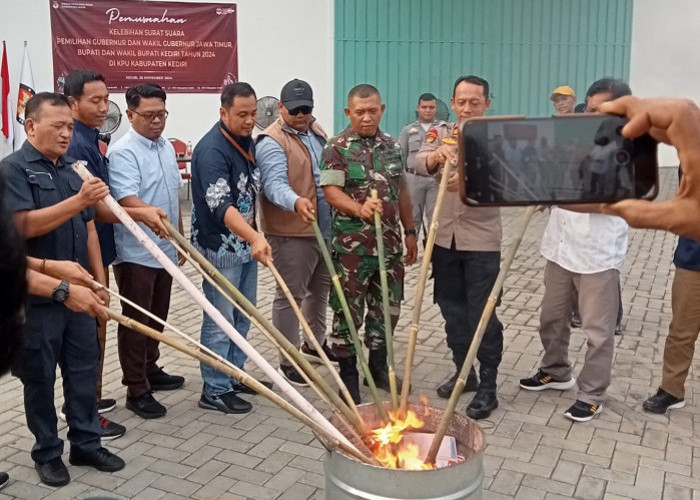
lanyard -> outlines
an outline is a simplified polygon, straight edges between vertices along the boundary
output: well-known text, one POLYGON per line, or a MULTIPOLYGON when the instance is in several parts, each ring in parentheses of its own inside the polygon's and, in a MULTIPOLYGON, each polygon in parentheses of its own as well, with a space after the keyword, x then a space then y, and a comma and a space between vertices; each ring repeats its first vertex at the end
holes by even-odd
POLYGON ((241 154, 249 163, 255 165, 255 159, 250 149, 246 152, 230 135, 230 134, 219 125, 218 127, 220 132, 224 135, 227 139, 241 154))

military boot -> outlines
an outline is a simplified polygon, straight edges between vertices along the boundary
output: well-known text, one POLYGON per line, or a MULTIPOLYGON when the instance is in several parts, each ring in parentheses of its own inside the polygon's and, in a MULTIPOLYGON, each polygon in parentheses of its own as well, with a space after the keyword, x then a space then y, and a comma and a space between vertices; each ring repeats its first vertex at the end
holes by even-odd
MULTIPOLYGON (((456 372, 437 387, 437 394, 440 398, 449 399, 455 387, 459 372, 456 372)), ((479 385, 477 374, 473 366, 472 366, 463 389, 463 393, 476 391, 479 385)))
MULTIPOLYGON (((368 365, 376 386, 388 392, 390 391, 390 387, 387 360, 387 352, 386 347, 380 347, 380 348, 369 351, 369 360, 368 365)), ((396 375, 397 392, 401 392, 402 388, 402 379, 396 375)), ((368 386, 366 378, 363 385, 368 386)))
POLYGON ((496 381, 498 372, 497 368, 489 368, 482 365, 480 371, 481 380, 475 396, 467 407, 466 412, 467 416, 476 420, 488 418, 493 410, 498 407, 498 402, 496 393, 497 385, 496 381))
MULTIPOLYGON (((357 364, 357 359, 355 355, 346 357, 338 358, 339 369, 339 374, 341 379, 347 388, 355 404, 361 404, 361 399, 359 387, 359 375, 356 364, 357 364)), ((340 398, 343 398, 342 391, 339 391, 340 398)))

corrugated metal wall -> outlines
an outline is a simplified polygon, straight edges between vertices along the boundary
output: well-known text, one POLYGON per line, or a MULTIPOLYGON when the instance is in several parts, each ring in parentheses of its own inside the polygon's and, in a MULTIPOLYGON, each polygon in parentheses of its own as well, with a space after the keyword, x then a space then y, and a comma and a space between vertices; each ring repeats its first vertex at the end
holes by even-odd
POLYGON ((525 114, 529 116, 541 116, 554 112, 548 97, 551 90, 559 85, 568 84, 574 87, 581 103, 588 85, 601 76, 613 76, 627 80, 629 75, 632 10, 633 0, 335 0, 335 131, 345 128, 347 122, 343 110, 349 88, 359 83, 371 83, 378 87, 387 106, 381 127, 396 135, 405 123, 413 120, 417 97, 424 92, 432 92, 448 104, 455 78, 464 74, 477 74, 490 82, 492 103, 490 114, 525 114))

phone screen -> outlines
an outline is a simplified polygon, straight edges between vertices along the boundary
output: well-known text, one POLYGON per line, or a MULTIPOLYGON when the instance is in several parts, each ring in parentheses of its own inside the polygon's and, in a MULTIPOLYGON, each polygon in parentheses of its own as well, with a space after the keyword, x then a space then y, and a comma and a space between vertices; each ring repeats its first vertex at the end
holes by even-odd
POLYGON ((647 136, 632 140, 622 137, 621 130, 627 120, 620 116, 591 114, 525 119, 491 118, 467 122, 463 125, 460 146, 463 188, 462 197, 467 204, 513 205, 594 202, 608 202, 631 198, 653 199, 657 192, 656 141, 647 136))

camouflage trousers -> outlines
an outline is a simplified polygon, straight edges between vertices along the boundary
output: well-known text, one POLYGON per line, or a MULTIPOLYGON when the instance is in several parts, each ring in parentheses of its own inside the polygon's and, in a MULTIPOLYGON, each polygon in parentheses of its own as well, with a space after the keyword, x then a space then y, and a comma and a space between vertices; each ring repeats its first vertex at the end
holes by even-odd
MULTIPOLYGON (((386 343, 379 264, 378 257, 334 252, 334 267, 340 279, 354 324, 358 334, 365 318, 365 328, 364 343, 371 351, 384 347, 386 343)), ((334 313, 331 337, 331 347, 334 354, 339 357, 347 357, 355 353, 349 328, 334 287, 332 287, 329 300, 329 304, 334 313)), ((393 332, 398 321, 404 290, 404 266, 401 254, 387 256, 386 266, 391 316, 391 327, 393 332)))

